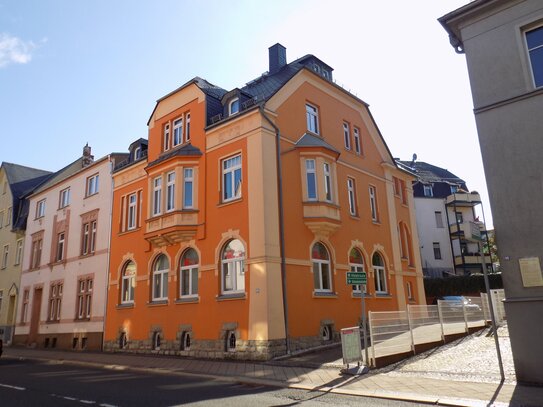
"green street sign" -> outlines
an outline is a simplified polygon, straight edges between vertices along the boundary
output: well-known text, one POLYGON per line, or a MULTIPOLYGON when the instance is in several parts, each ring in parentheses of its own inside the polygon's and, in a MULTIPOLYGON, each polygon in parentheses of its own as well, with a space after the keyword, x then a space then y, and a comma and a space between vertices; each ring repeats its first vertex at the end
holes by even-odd
POLYGON ((347 285, 354 285, 367 284, 367 276, 366 272, 347 272, 347 285))

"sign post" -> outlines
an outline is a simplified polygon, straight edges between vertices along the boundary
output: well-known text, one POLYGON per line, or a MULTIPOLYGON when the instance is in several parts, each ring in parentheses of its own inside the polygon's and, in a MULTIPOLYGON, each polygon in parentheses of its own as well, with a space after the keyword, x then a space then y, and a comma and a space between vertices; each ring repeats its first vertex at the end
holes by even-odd
POLYGON ((366 317, 365 306, 365 295, 364 293, 367 282, 367 276, 366 272, 347 272, 347 285, 360 285, 361 301, 361 313, 362 329, 364 345, 365 362, 368 367, 369 365, 368 345, 367 340, 366 317))

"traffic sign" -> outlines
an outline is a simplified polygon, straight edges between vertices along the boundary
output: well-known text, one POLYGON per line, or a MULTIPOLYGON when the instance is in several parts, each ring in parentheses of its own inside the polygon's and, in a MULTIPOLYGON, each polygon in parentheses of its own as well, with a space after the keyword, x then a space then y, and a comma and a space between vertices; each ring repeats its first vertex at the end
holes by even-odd
POLYGON ((366 272, 347 272, 347 285, 354 285, 367 284, 367 276, 366 272))

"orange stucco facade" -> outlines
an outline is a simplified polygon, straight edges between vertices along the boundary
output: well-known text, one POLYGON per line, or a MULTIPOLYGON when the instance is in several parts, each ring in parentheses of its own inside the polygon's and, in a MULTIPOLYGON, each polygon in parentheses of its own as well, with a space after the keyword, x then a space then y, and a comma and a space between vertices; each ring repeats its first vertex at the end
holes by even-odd
MULTIPOLYGON (((338 340, 339 330, 360 323, 360 292, 346 283, 346 272, 365 270, 368 275, 366 309, 373 311, 405 309, 406 304, 425 304, 411 188, 412 175, 397 168, 364 102, 309 69, 301 69, 271 96, 261 103, 249 103, 211 123, 206 116, 209 94, 193 81, 159 100, 149 122, 147 156, 131 150, 131 160, 114 171, 113 215, 107 313, 105 328, 105 349, 112 351, 143 351, 218 358, 266 359, 285 353, 288 347, 291 351, 338 340), (284 253, 281 249, 281 227, 276 146, 279 131, 284 219, 284 253), (316 127, 310 132, 306 104, 316 108, 316 127), (343 126, 348 127, 349 149, 343 126), (353 139, 356 130, 359 142, 353 139)), ((240 94, 235 92, 222 98, 226 110, 240 94)))

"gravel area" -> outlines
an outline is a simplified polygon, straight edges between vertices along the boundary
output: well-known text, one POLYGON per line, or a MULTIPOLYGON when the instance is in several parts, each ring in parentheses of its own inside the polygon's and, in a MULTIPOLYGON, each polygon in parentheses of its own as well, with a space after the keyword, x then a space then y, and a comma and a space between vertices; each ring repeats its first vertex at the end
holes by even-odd
MULTIPOLYGON (((379 369, 374 370, 375 373, 383 373, 387 375, 404 377, 411 376, 478 382, 496 383, 501 381, 494 338, 489 327, 441 347, 433 349, 392 365, 379 369)), ((516 380, 507 324, 498 328, 498 335, 505 375, 505 383, 515 384, 516 380)))

